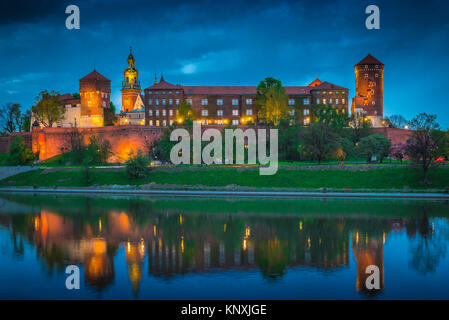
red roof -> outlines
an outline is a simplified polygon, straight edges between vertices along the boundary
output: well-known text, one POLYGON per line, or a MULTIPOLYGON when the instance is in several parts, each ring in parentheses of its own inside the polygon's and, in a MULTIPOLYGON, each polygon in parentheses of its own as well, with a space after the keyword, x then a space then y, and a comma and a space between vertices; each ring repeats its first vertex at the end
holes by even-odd
POLYGON ((75 99, 70 93, 65 93, 67 94, 63 94, 59 96, 59 100, 62 100, 75 99))
POLYGON ((372 64, 384 65, 384 64, 371 55, 369 54, 357 64, 355 65, 372 64))
POLYGON ((307 86, 310 86, 311 87, 320 85, 322 82, 321 80, 317 78, 318 79, 316 79, 311 83, 307 86))
POLYGON ((159 83, 155 84, 145 89, 164 89, 168 90, 173 89, 182 89, 182 86, 176 85, 174 85, 164 80, 163 76, 161 76, 159 83))
MULTIPOLYGON (((257 91, 257 86, 190 86, 174 85, 167 82, 161 76, 161 81, 158 83, 146 88, 146 90, 163 89, 167 90, 174 89, 182 89, 186 95, 192 94, 201 95, 256 95, 257 91)), ((317 85, 313 86, 285 86, 286 93, 289 95, 293 95, 310 94, 310 90, 327 89, 332 89, 347 90, 346 88, 335 85, 328 82, 315 81, 317 85)))
POLYGON ((84 77, 79 80, 96 80, 111 81, 99 73, 95 70, 93 71, 84 77))

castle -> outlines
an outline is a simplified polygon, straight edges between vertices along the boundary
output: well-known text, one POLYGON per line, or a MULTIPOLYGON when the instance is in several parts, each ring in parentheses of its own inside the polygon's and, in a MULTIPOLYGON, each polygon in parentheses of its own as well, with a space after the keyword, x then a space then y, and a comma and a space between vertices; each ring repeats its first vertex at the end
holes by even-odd
MULTIPOLYGON (((257 86, 188 86, 170 83, 161 76, 159 81, 155 78, 154 83, 142 91, 134 57, 130 49, 126 63, 121 91, 122 101, 116 125, 143 125, 153 127, 167 127, 175 122, 182 123, 184 119, 179 118, 177 110, 182 102, 190 104, 195 111, 203 125, 244 125, 258 122, 256 102, 257 86)), ((66 110, 64 119, 53 125, 60 128, 72 127, 87 128, 100 127, 113 124, 106 120, 112 111, 110 105, 111 81, 95 70, 79 80, 79 97, 68 94, 60 95, 60 102, 66 110)), ((317 79, 305 86, 284 86, 288 97, 288 104, 291 108, 290 121, 305 126, 309 125, 314 109, 321 105, 331 105, 339 113, 348 114, 348 88, 317 79)), ((351 113, 369 117, 374 127, 385 127, 387 122, 383 120, 383 64, 373 56, 369 55, 355 65, 356 85, 356 94, 352 101, 351 113)), ((31 124, 41 127, 33 118, 31 124)))

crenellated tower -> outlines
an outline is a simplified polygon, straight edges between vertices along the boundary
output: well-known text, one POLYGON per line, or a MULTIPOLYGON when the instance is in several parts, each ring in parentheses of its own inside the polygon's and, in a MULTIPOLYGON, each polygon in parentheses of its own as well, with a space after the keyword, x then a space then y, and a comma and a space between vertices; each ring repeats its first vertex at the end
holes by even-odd
POLYGON ((365 115, 371 118, 383 118, 383 76, 384 64, 369 54, 355 66, 356 86, 356 94, 353 100, 351 112, 365 115))

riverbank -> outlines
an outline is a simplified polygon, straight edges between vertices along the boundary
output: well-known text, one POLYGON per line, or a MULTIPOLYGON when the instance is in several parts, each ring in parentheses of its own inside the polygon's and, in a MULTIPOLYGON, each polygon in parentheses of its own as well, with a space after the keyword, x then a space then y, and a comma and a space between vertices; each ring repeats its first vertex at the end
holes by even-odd
POLYGON ((96 195, 107 194, 164 196, 189 197, 234 197, 277 198, 350 198, 373 199, 405 199, 428 200, 449 200, 449 193, 392 193, 348 192, 278 192, 248 191, 223 191, 211 190, 207 191, 183 190, 148 190, 134 189, 76 188, 25 188, 0 188, 0 193, 19 193, 70 194, 96 195))
POLYGON ((154 167, 146 179, 130 180, 124 168, 96 168, 90 170, 89 184, 86 184, 85 176, 81 168, 50 168, 33 170, 8 177, 0 181, 0 187, 69 188, 90 187, 106 189, 175 190, 269 192, 345 192, 420 193, 443 193, 449 191, 449 167, 440 167, 431 169, 428 176, 431 184, 425 185, 421 184, 422 172, 419 168, 408 166, 336 166, 282 167, 274 176, 261 176, 257 167, 154 167))

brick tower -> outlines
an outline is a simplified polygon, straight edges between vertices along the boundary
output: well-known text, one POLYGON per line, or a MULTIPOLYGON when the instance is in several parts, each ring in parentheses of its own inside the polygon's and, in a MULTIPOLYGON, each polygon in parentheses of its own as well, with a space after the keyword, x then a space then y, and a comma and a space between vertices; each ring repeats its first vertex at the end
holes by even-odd
POLYGON ((136 99, 139 106, 142 102, 140 97, 141 91, 140 82, 138 78, 138 71, 135 67, 135 60, 133 56, 130 47, 130 53, 127 59, 127 66, 124 72, 124 80, 122 83, 122 90, 121 88, 122 96, 122 105, 121 110, 122 112, 134 110, 136 105, 136 99))
POLYGON ((79 89, 81 101, 81 114, 79 127, 99 127, 104 126, 104 109, 110 107, 111 81, 95 70, 79 80, 79 89))
POLYGON ((355 66, 356 86, 356 94, 353 99, 351 112, 354 113, 364 114, 372 119, 373 125, 383 117, 383 74, 384 64, 369 54, 355 66))

